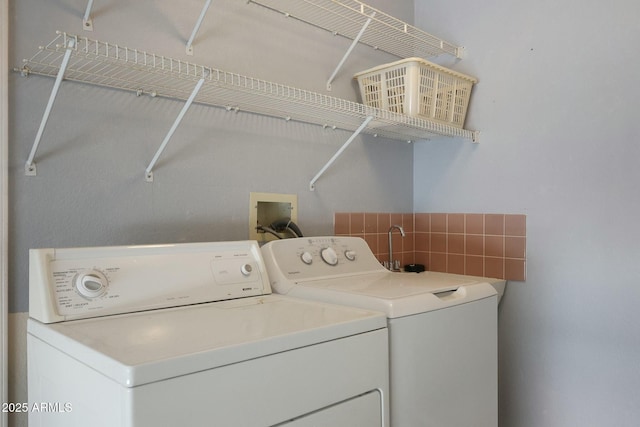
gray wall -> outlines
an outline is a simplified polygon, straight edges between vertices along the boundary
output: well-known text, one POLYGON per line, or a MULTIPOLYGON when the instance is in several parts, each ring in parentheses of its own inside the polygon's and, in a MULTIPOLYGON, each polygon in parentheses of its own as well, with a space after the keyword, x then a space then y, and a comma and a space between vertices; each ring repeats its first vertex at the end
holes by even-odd
MULTIPOLYGON (((318 182, 315 193, 308 190, 309 181, 349 136, 347 132, 196 105, 191 108, 154 170, 154 183, 144 182, 144 171, 184 103, 70 82, 63 82, 36 158, 38 176, 24 177, 24 166, 53 85, 53 79, 35 76, 24 78, 15 73, 10 76, 10 311, 21 312, 28 310, 28 248, 247 239, 250 191, 299 194, 299 225, 307 235, 331 234, 334 211, 412 211, 412 146, 366 136, 359 137, 318 182)), ((325 93, 325 82, 348 47, 348 41, 251 4, 235 0, 214 0, 195 41, 193 58, 185 55, 185 45, 205 0, 174 0, 96 1, 93 9, 94 32, 83 32, 81 20, 87 0, 21 0, 11 2, 11 58, 16 67, 54 37, 56 29, 279 83, 325 93)), ((351 78, 354 73, 396 58, 360 45, 337 77, 331 95, 356 101, 356 87, 351 78)), ((381 0, 369 3, 403 19, 412 21, 413 1, 388 3, 381 0)))
POLYGON ((572 0, 531 2, 454 0, 443 2, 416 0, 416 24, 468 47, 468 57, 456 65, 456 69, 479 77, 480 82, 474 90, 468 126, 482 130, 480 145, 416 144, 414 163, 415 211, 527 213, 528 273, 526 283, 510 282, 500 311, 500 422, 507 427, 637 426, 640 415, 640 286, 640 245, 640 200, 638 191, 640 155, 638 109, 640 105, 637 81, 640 63, 635 53, 640 37, 640 3, 630 0, 609 2, 572 0))

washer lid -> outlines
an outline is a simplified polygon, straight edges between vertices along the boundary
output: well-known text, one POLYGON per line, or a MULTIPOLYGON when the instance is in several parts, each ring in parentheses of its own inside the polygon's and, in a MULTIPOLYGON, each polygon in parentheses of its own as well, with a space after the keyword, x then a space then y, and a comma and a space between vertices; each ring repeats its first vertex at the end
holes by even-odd
POLYGON ((490 284, 464 277, 435 272, 411 273, 394 273, 386 271, 374 273, 338 278, 300 281, 291 287, 287 295, 327 302, 341 304, 384 312, 388 318, 395 318, 437 310, 486 298, 496 296, 497 292, 490 284))
POLYGON ((384 314, 360 309, 343 307, 275 295, 269 295, 221 302, 50 324, 45 324, 30 318, 27 332, 127 387, 131 387, 213 368, 387 327, 384 314))

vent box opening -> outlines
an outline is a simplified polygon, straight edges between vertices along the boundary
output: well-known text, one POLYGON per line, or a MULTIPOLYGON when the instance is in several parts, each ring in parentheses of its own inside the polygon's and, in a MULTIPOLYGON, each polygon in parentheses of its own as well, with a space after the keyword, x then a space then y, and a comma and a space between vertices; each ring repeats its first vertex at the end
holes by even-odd
MULTIPOLYGON (((249 228, 249 240, 256 240, 261 244, 269 241, 278 239, 277 236, 267 231, 257 229, 261 226, 268 227, 275 222, 287 218, 297 224, 298 220, 297 215, 297 195, 293 194, 265 193, 260 193, 250 192, 250 199, 249 228)), ((288 238, 293 237, 290 233, 286 232, 281 233, 275 232, 282 238, 288 238)))

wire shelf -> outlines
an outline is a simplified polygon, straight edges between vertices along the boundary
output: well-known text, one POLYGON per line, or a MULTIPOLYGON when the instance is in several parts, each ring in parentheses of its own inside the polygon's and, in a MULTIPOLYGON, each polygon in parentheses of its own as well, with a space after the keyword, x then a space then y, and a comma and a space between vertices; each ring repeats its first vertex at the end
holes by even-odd
POLYGON ((193 102, 235 110, 249 112, 353 131, 359 127, 368 116, 374 117, 363 132, 402 141, 426 139, 436 136, 449 136, 475 140, 475 132, 365 106, 354 102, 280 84, 228 72, 167 57, 62 32, 58 32, 56 37, 48 44, 41 48, 29 59, 24 60, 23 73, 55 77, 59 70, 66 50, 72 50, 64 75, 64 79, 107 87, 184 100, 188 99, 195 85, 200 79, 204 79, 204 84, 193 102))
POLYGON ((462 51, 460 47, 441 39, 356 0, 248 0, 251 2, 295 18, 312 25, 334 33, 342 35, 353 40, 368 19, 372 17, 372 22, 360 39, 362 43, 402 58, 418 56, 428 57, 443 54, 448 54, 460 57, 462 51))

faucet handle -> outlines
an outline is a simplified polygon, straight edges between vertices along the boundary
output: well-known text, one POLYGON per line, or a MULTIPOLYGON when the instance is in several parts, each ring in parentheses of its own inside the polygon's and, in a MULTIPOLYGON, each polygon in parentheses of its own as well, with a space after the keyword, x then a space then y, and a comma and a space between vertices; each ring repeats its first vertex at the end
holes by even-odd
POLYGON ((400 271, 400 261, 398 260, 394 260, 393 263, 393 270, 396 271, 400 271))

